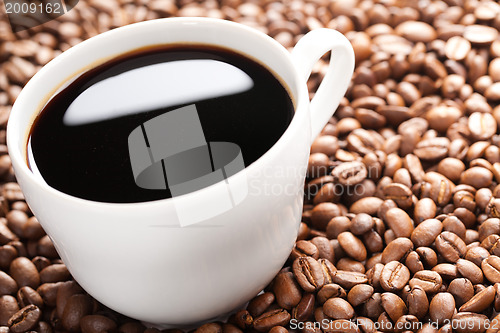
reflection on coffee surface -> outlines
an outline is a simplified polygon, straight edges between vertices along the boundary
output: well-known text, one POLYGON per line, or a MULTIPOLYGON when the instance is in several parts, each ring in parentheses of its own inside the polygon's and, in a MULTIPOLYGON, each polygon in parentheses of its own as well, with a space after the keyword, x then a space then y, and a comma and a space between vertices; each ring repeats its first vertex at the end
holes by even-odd
POLYGON ((149 48, 122 55, 83 74, 54 96, 41 111, 32 127, 28 144, 28 161, 31 169, 49 185, 63 192, 82 198, 96 201, 121 203, 150 201, 189 193, 223 180, 250 165, 272 147, 285 131, 293 116, 293 104, 287 91, 273 74, 262 65, 233 51, 200 45, 178 45, 149 48))

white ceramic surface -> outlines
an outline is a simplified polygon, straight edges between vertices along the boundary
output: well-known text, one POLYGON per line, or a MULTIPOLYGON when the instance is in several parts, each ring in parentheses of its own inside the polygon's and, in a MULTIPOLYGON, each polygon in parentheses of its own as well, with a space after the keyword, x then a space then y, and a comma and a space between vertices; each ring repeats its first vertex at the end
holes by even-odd
POLYGON ((256 295, 277 273, 287 258, 296 238, 301 216, 303 185, 310 144, 336 108, 348 85, 354 66, 353 51, 347 39, 336 31, 324 29, 312 31, 301 39, 291 54, 277 42, 266 35, 245 26, 226 21, 201 18, 173 18, 144 22, 119 28, 92 38, 70 49, 42 68, 24 88, 13 107, 7 129, 8 147, 17 178, 29 205, 53 241, 58 252, 73 276, 88 293, 107 306, 130 317, 161 325, 186 325, 210 319, 234 309, 256 295), (33 175, 26 164, 26 141, 32 122, 46 101, 59 89, 80 73, 117 55, 144 46, 179 42, 200 43, 226 47, 247 55, 264 64, 280 77, 288 88, 295 102, 296 112, 289 127, 277 143, 257 161, 228 179, 230 183, 221 182, 201 190, 171 199, 131 204, 110 204, 79 199, 55 190, 33 175), (309 103, 306 81, 315 62, 326 52, 332 50, 331 66, 315 98, 309 103), (247 188, 246 195, 229 209, 217 210, 229 186, 229 190, 247 188), (191 210, 195 216, 209 216, 199 222, 183 224, 178 213, 179 208, 191 210))

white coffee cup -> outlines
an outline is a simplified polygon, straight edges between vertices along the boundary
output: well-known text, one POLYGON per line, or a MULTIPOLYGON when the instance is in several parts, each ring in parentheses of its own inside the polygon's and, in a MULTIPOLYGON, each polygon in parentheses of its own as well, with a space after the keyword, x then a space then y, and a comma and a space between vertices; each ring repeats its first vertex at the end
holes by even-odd
POLYGON ((248 27, 227 21, 203 18, 169 18, 133 24, 98 35, 66 51, 41 69, 25 86, 12 109, 7 130, 8 147, 17 179, 32 210, 52 240, 58 252, 74 278, 86 291, 106 306, 130 317, 158 325, 174 326, 191 324, 211 319, 241 306, 266 286, 280 269, 288 257, 296 237, 301 218, 303 188, 310 144, 333 113, 347 88, 354 68, 354 53, 348 40, 337 31, 326 29, 313 30, 301 39, 291 53, 269 36, 248 27), (55 93, 80 74, 118 55, 146 46, 171 43, 193 43, 214 45, 231 49, 256 60, 272 71, 287 87, 295 105, 295 114, 286 131, 270 150, 245 169, 214 185, 174 198, 148 202, 119 204, 89 201, 63 193, 49 186, 33 173, 27 165, 27 139, 35 117, 55 93), (306 82, 315 63, 328 51, 332 52, 329 68, 314 98, 310 103, 306 82), (228 193, 241 195, 237 202, 227 202, 228 193))

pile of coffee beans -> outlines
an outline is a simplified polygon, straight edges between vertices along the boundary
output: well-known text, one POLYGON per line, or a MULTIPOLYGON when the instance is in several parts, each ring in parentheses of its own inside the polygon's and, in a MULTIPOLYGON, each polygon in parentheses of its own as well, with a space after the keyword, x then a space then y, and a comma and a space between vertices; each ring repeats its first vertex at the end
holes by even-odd
MULTIPOLYGON (((101 32, 134 22, 170 16, 204 16, 228 19, 252 26, 270 35, 290 49, 307 30, 323 27, 335 28, 347 36, 356 51, 356 67, 351 86, 337 111, 312 145, 305 188, 304 209, 297 241, 287 262, 272 282, 243 309, 235 312, 224 322, 212 322, 197 328, 195 333, 287 332, 324 333, 347 332, 500 332, 500 63, 500 4, 487 0, 313 0, 308 1, 174 0, 81 0, 73 10, 53 21, 18 34, 11 32, 6 16, 0 16, 0 255, 0 332, 158 332, 108 309, 87 295, 71 277, 37 220, 31 213, 15 180, 5 144, 5 127, 12 104, 24 84, 43 65, 63 50, 101 32)), ((326 59, 317 64, 308 84, 312 92, 316 89, 326 68, 326 59)))

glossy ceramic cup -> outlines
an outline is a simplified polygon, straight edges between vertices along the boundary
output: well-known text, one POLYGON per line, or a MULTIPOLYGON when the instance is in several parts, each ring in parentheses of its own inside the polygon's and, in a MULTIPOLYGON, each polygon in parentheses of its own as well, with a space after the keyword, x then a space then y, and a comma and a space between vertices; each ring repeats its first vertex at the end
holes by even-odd
POLYGON ((256 30, 229 21, 201 18, 169 18, 133 24, 98 35, 68 50, 41 69, 24 88, 13 107, 7 129, 8 146, 16 176, 30 207, 43 226, 72 275, 87 292, 108 307, 133 318, 158 325, 172 326, 193 324, 227 313, 248 301, 268 284, 285 262, 295 241, 301 217, 303 189, 310 144, 333 113, 346 90, 354 68, 354 55, 350 43, 342 34, 330 29, 313 30, 301 39, 291 53, 270 37, 256 30), (27 140, 33 121, 44 105, 58 90, 83 72, 116 56, 142 47, 170 43, 196 43, 213 45, 230 49, 252 58, 264 65, 278 77, 289 91, 295 106, 295 113, 289 127, 271 149, 249 166, 223 181, 197 191, 169 199, 148 202, 123 204, 96 202, 77 198, 50 187, 33 174, 27 164, 27 140), (309 101, 306 83, 314 64, 328 51, 332 51, 329 69, 313 100, 309 101), (227 203, 228 193, 237 199, 227 203))

